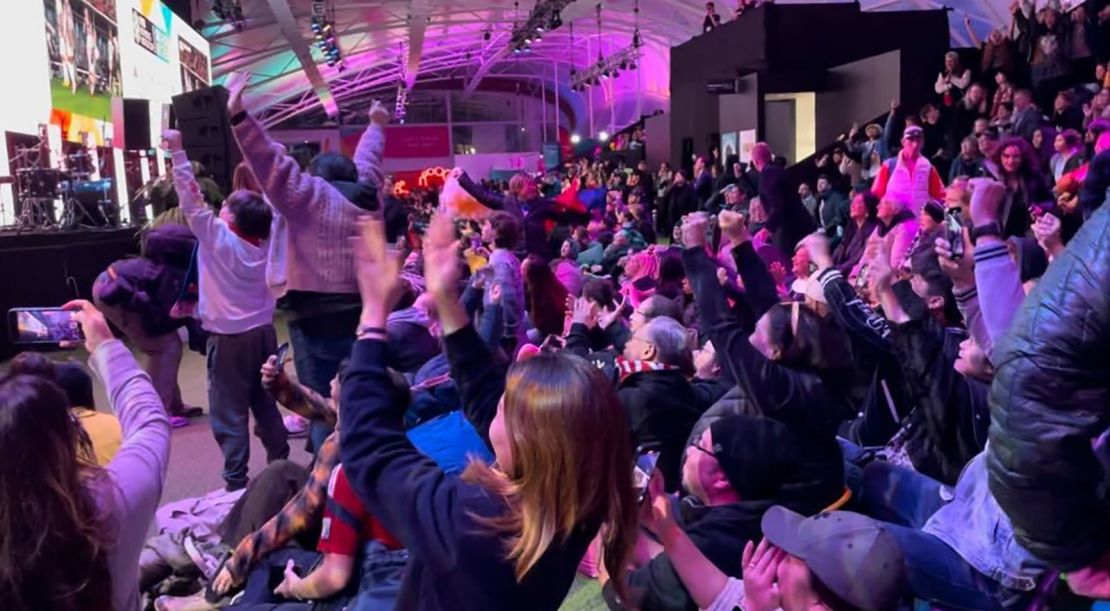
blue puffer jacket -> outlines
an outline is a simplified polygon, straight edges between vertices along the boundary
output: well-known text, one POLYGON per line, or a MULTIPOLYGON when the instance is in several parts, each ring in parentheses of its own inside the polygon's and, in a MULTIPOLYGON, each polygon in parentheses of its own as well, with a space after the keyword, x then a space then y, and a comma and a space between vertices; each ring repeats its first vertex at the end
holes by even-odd
POLYGON ((1063 571, 1084 567, 1110 549, 1110 502, 1100 490, 1105 475, 1091 442, 1110 427, 1110 208, 1104 205, 1097 209, 1050 267, 1019 310, 1009 334, 996 346, 994 359, 996 372, 989 399, 992 417, 989 451, 990 489, 1001 507, 1011 517, 1018 543, 1049 564, 1063 571))

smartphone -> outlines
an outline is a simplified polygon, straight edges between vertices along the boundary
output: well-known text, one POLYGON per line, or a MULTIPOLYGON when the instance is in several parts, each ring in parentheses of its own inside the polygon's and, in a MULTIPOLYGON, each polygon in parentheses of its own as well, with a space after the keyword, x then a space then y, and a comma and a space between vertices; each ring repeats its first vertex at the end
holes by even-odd
POLYGON ((952 254, 952 260, 961 259, 964 255, 963 226, 958 212, 954 211, 949 211, 945 217, 945 236, 950 245, 950 250, 952 254))
POLYGON ((279 368, 284 364, 290 348, 290 342, 285 342, 280 345, 275 353, 276 361, 277 365, 279 368))
POLYGON ((56 344, 67 341, 78 342, 84 341, 85 337, 80 325, 76 319, 76 311, 59 308, 14 308, 8 311, 8 320, 11 342, 18 344, 56 344))
POLYGON ((647 495, 649 482, 654 474, 660 454, 656 449, 644 449, 638 453, 634 469, 634 485, 637 492, 637 502, 643 502, 647 495))

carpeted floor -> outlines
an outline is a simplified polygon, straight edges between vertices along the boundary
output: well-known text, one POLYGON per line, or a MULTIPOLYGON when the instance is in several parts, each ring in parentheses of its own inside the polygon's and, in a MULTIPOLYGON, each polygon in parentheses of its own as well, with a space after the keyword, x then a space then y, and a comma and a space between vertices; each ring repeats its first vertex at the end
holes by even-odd
MULTIPOLYGON (((171 458, 161 503, 170 502, 207 493, 224 486, 221 478, 222 456, 213 437, 207 415, 192 420, 188 427, 175 429, 172 434, 171 458)), ((184 401, 188 404, 207 408, 205 359, 197 353, 187 352, 183 360, 179 380, 184 401)), ((583 611, 602 610, 606 607, 600 596, 600 589, 596 581, 578 577, 562 607, 563 611, 583 611)), ((258 473, 265 465, 265 453, 258 439, 252 436, 250 463, 250 474, 258 473)), ((289 459, 307 466, 311 456, 304 450, 304 439, 291 439, 289 459)), ((53 352, 46 354, 52 359, 62 361, 73 358, 87 363, 87 353, 83 350, 53 352)), ((100 410, 107 411, 108 403, 102 386, 97 381, 95 388, 97 405, 100 410)), ((278 323, 279 343, 287 340, 285 325, 278 323)), ((0 363, 0 375, 6 372, 8 363, 0 363)))

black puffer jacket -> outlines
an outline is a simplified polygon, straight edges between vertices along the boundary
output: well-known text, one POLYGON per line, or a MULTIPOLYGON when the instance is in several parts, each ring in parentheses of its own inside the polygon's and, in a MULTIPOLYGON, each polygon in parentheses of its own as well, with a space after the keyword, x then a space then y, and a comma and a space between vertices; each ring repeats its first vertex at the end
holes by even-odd
POLYGON ((992 418, 988 459, 990 490, 1012 521, 1019 544, 1055 568, 1066 571, 1086 566, 1110 549, 1110 502, 1099 489, 1105 476, 1091 443, 1110 426, 1110 208, 1103 206, 1097 209, 1051 266, 1018 311, 1010 333, 996 346, 994 357, 996 372, 989 399, 992 418))

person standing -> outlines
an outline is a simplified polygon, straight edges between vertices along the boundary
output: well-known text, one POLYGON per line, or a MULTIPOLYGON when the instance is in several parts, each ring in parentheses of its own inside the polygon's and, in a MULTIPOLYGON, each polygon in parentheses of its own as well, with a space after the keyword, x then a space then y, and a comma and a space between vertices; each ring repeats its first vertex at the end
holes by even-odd
POLYGON ((938 172, 928 159, 921 155, 921 150, 924 139, 924 132, 921 127, 912 125, 903 130, 902 149, 896 157, 884 163, 872 188, 872 193, 881 199, 889 195, 907 203, 912 213, 916 216, 930 198, 940 200, 944 200, 944 189, 943 182, 938 172))
POLYGON ((234 191, 225 201, 217 217, 203 202, 191 165, 184 151, 180 131, 166 130, 164 140, 173 157, 175 188, 190 228, 197 237, 200 287, 199 311, 204 329, 209 332, 207 356, 209 405, 213 431, 224 457, 223 477, 229 491, 245 488, 247 481, 249 450, 249 412, 255 415, 257 433, 266 449, 268 462, 287 458, 289 451, 286 431, 273 398, 265 391, 256 372, 276 350, 276 333, 272 323, 275 301, 266 284, 267 250, 265 242, 269 237, 272 220, 270 208, 261 196, 249 191, 234 191))
MULTIPOLYGON (((373 103, 368 112, 369 123, 358 144, 353 160, 334 152, 320 153, 304 168, 267 134, 263 126, 246 111, 242 82, 232 82, 228 106, 234 136, 251 171, 267 200, 283 221, 270 241, 268 284, 273 295, 280 299, 288 326, 298 380, 323 396, 328 396, 330 383, 343 360, 349 356, 360 308, 349 239, 354 236, 356 219, 363 215, 380 213, 380 193, 386 185, 381 165, 385 144, 385 127, 392 115, 380 102, 373 103)), ((323 423, 313 421, 310 436, 313 449, 319 449, 332 429, 323 423)))

